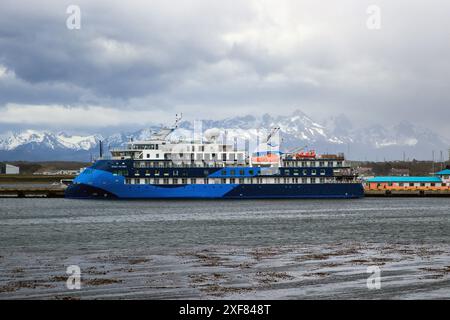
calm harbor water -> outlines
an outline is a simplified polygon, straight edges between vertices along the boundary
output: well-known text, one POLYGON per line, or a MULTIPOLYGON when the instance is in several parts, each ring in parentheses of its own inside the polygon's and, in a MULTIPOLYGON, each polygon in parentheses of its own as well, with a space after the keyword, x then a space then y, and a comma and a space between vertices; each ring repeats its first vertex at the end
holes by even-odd
POLYGON ((118 298, 213 298, 217 297, 254 298, 450 298, 450 198, 367 198, 356 200, 187 201, 91 201, 60 199, 0 199, 0 298, 118 298), (105 279, 104 284, 95 281, 76 292, 66 290, 63 278, 66 265, 79 264, 94 279, 105 279), (385 269, 386 281, 392 287, 371 292, 365 287, 366 267, 374 263, 385 269))

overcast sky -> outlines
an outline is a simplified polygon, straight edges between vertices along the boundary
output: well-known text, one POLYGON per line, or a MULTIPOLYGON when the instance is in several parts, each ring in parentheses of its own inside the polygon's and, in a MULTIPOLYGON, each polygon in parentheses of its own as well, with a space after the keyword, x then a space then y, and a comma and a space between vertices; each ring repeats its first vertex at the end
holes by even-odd
POLYGON ((194 1, 92 1, 17 1, 1 0, 0 5, 0 129, 32 128, 77 130, 97 132, 106 128, 129 127, 143 128, 145 124, 172 121, 176 112, 182 112, 187 119, 215 119, 237 115, 271 113, 285 115, 298 108, 319 121, 329 116, 343 113, 356 123, 394 123, 405 119, 450 137, 450 0, 412 1, 395 0, 377 1, 356 0, 216 1, 212 0, 194 1), (81 8, 81 30, 71 30, 66 27, 67 7, 73 3, 81 8), (381 10, 381 30, 371 30, 366 25, 369 15, 366 11, 369 5, 378 5, 381 10))

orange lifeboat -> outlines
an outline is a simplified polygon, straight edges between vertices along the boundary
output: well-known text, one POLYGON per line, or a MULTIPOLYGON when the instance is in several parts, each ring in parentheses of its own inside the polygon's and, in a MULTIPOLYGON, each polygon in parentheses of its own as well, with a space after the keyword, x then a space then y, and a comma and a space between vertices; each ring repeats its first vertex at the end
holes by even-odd
POLYGON ((277 154, 268 153, 268 154, 256 156, 252 157, 252 162, 255 163, 275 163, 279 162, 280 158, 281 157, 277 154))
POLYGON ((298 159, 312 159, 316 158, 316 152, 314 150, 310 150, 312 151, 302 152, 296 153, 295 158, 298 159))

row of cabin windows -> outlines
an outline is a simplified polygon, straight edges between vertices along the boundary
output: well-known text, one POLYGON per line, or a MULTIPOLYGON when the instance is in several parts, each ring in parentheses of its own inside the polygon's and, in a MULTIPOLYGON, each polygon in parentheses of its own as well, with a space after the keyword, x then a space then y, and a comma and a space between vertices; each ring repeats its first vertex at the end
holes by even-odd
MULTIPOLYGON (((221 173, 222 176, 239 176, 245 175, 245 170, 241 169, 237 170, 233 169, 228 171, 226 170, 222 170, 221 173)), ((168 176, 171 174, 168 172, 163 172, 163 173, 159 170, 145 170, 144 174, 148 176, 152 175, 157 176, 163 175, 168 176)), ((117 170, 112 173, 115 175, 127 176, 129 171, 125 170, 117 170)), ((179 176, 179 170, 172 170, 171 175, 175 176, 179 176)), ((252 169, 248 170, 248 175, 253 176, 256 172, 252 169)), ((292 175, 296 176, 300 174, 300 170, 293 170, 292 175)), ((301 173, 304 177, 308 175, 307 169, 303 169, 301 173)), ((319 173, 321 176, 326 175, 325 169, 321 169, 319 173)), ((284 170, 284 175, 291 175, 291 170, 284 170)), ((311 175, 317 175, 317 170, 311 170, 311 175)), ((209 175, 209 171, 204 169, 204 175, 209 175)), ((133 175, 140 175, 140 171, 135 171, 133 175)), ((187 172, 182 172, 182 175, 187 175, 187 172)))
MULTIPOLYGON (((438 186, 446 186, 446 183, 394 183, 390 182, 389 184, 388 182, 388 186, 399 186, 401 187, 408 186, 412 187, 417 186, 425 187, 426 186, 433 186, 431 187, 438 186)), ((379 183, 378 185, 380 185, 379 183)))
MULTIPOLYGON (((173 159, 174 160, 196 160, 201 161, 203 160, 208 161, 212 160, 231 161, 244 160, 244 153, 223 153, 219 154, 213 153, 196 153, 198 154, 192 153, 164 153, 164 159, 169 160, 173 159)), ((161 154, 155 154, 155 158, 159 159, 161 154)), ((146 154, 146 158, 149 159, 151 156, 151 154, 146 154)))
MULTIPOLYGON (((180 174, 178 170, 173 170, 171 173, 167 172, 162 172, 159 170, 145 170, 144 174, 147 176, 153 175, 158 176, 162 175, 167 176, 171 175, 173 176, 177 176, 180 174)), ((222 176, 239 176, 245 175, 245 170, 241 169, 237 170, 233 169, 228 171, 226 170, 222 170, 221 173, 222 176)), ((125 170, 117 170, 112 173, 115 175, 127 176, 129 171, 125 170)), ((248 170, 248 175, 253 176, 256 172, 252 169, 248 170)), ((299 170, 293 170, 292 175, 296 176, 299 175, 299 170)), ((291 170, 284 170, 284 175, 291 175, 291 170)), ((307 176, 308 174, 306 169, 301 171, 303 176, 307 176)), ((326 173, 325 169, 320 169, 320 175, 325 175, 326 173)), ((317 170, 311 170, 311 175, 317 175, 317 170)), ((209 171, 204 169, 204 175, 209 175, 209 171)), ((138 170, 133 173, 138 176, 141 174, 138 170)), ((182 175, 187 175, 187 172, 182 172, 182 175)))
MULTIPOLYGON (((300 174, 300 170, 299 169, 295 169, 293 170, 292 171, 292 175, 298 175, 300 174)), ((301 171, 301 175, 306 176, 304 175, 308 175, 308 170, 306 169, 302 169, 301 171)), ((289 170, 284 170, 284 175, 291 175, 291 170, 287 169, 289 170)), ((324 169, 320 169, 319 173, 321 174, 319 175, 324 175, 326 174, 326 170, 324 169)), ((316 169, 312 169, 311 171, 311 175, 317 175, 317 171, 316 169)))
POLYGON ((316 183, 324 183, 337 182, 333 179, 317 178, 219 178, 221 179, 213 178, 206 178, 202 179, 198 178, 184 178, 180 179, 176 178, 143 178, 127 178, 125 181, 126 184, 139 184, 143 185, 148 184, 175 184, 173 185, 182 184, 251 184, 296 184, 303 183, 301 184, 316 183))
MULTIPOLYGON (((238 175, 245 175, 245 171, 244 169, 234 170, 236 169, 232 169, 227 172, 227 170, 223 170, 221 171, 221 175, 229 175, 233 176, 238 175)), ((248 170, 248 175, 254 175, 254 171, 255 170, 252 169, 248 170)))
POLYGON ((326 167, 324 166, 331 167, 340 167, 344 164, 343 163, 342 161, 337 161, 335 165, 333 161, 324 162, 326 161, 285 161, 284 164, 287 167, 300 167, 298 166, 305 167, 326 167))
POLYGON ((157 144, 147 144, 149 145, 135 144, 137 145, 133 145, 132 149, 135 150, 143 150, 141 149, 148 150, 157 150, 159 149, 159 145, 157 144))
POLYGON ((247 165, 244 161, 241 163, 234 161, 233 163, 215 162, 205 162, 197 163, 193 162, 181 161, 178 163, 170 161, 165 162, 161 161, 135 161, 133 165, 135 169, 136 168, 171 168, 176 167, 191 168, 195 168, 210 167, 212 168, 228 166, 238 166, 247 165))

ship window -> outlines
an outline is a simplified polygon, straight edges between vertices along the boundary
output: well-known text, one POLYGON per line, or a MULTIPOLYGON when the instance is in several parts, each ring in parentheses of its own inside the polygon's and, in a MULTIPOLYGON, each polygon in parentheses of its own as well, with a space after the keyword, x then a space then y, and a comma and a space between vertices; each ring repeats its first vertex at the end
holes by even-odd
POLYGON ((249 175, 253 175, 254 173, 254 171, 252 170, 250 170, 248 171, 249 175))
POLYGON ((319 164, 320 167, 322 167, 326 164, 322 161, 320 161, 319 164))
POLYGON ((191 184, 196 184, 196 178, 193 178, 189 181, 191 181, 191 184))
POLYGON ((221 179, 221 183, 224 184, 226 184, 226 180, 228 179, 221 179))
POLYGON ((245 179, 243 178, 239 178, 239 184, 244 184, 245 183, 245 179))
POLYGON ((230 178, 230 184, 235 184, 235 178, 230 178))
POLYGON ((156 149, 155 148, 154 144, 150 144, 150 149, 152 150, 156 149))
POLYGON ((163 184, 169 184, 169 179, 165 178, 163 180, 163 184))
POLYGON ((155 170, 155 176, 159 176, 160 175, 160 171, 159 170, 155 170))
POLYGON ((155 157, 158 158, 159 158, 159 154, 156 154, 155 157))
POLYGON ((239 175, 244 175, 244 170, 242 169, 240 170, 239 171, 239 175))
POLYGON ((178 184, 178 179, 174 178, 173 180, 173 184, 178 184))
POLYGON ((328 162, 328 167, 333 167, 333 162, 331 161, 328 162))
POLYGON ((187 184, 187 179, 186 178, 182 178, 182 184, 187 184))
POLYGON ((317 175, 315 174, 317 173, 315 169, 313 169, 312 171, 311 169, 311 174, 313 175, 317 175))
POLYGON ((212 153, 211 156, 214 160, 216 158, 216 154, 214 153, 212 153))
POLYGON ((145 184, 150 184, 150 179, 146 178, 145 180, 145 184))
POLYGON ((154 180, 154 184, 159 184, 159 179, 157 178, 155 179, 154 180))
POLYGON ((320 172, 321 175, 325 175, 325 169, 321 169, 320 172))
POLYGON ((230 175, 233 176, 235 175, 235 170, 230 170, 230 175))
POLYGON ((316 181, 316 179, 315 178, 311 178, 311 183, 315 183, 316 181))
POLYGON ((290 170, 284 170, 284 174, 286 175, 290 175, 290 170))
POLYGON ((179 174, 178 170, 174 170, 173 172, 173 176, 178 176, 179 174))
POLYGON ((305 162, 302 162, 302 166, 305 167, 307 167, 307 162, 303 161, 305 162))
POLYGON ((204 184, 209 184, 209 179, 207 178, 204 179, 204 184))
POLYGON ((146 158, 150 158, 150 154, 146 154, 146 158))
POLYGON ((304 168, 302 174, 305 175, 307 175, 307 170, 305 169, 304 168))
POLYGON ((302 183, 307 183, 307 178, 302 178, 302 183))
POLYGON ((127 184, 131 184, 131 179, 127 178, 126 180, 125 178, 125 183, 127 184))
POLYGON ((226 175, 227 174, 226 170, 222 170, 221 173, 221 175, 226 175))
POLYGON ((325 182, 325 178, 320 178, 320 183, 324 183, 325 182))

